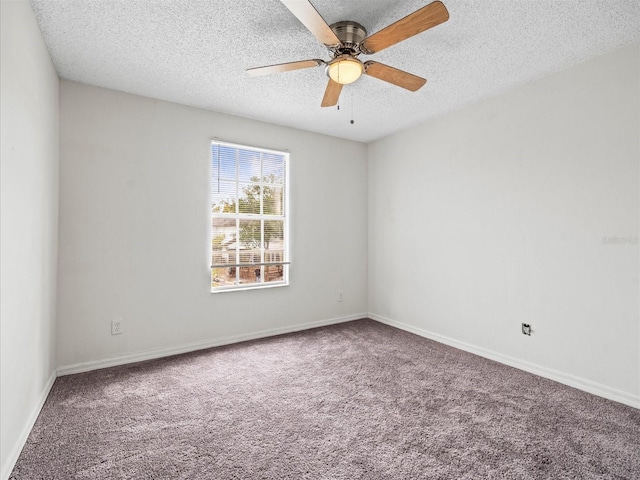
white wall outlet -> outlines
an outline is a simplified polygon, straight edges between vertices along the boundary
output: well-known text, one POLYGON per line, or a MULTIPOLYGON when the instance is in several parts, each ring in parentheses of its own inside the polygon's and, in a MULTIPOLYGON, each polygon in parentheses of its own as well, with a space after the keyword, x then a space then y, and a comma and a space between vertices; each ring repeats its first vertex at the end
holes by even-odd
POLYGON ((342 291, 338 291, 337 294, 337 301, 339 302, 343 302, 343 293, 342 291))
POLYGON ((123 323, 121 319, 116 319, 111 321, 111 334, 114 335, 122 334, 123 332, 123 323))

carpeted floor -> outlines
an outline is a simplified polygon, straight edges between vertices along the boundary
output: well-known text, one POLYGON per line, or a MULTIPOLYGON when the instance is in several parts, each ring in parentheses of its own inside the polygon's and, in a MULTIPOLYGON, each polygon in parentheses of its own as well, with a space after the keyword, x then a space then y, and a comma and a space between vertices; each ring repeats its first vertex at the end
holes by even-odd
POLYGON ((353 322, 142 363, 57 378, 10 479, 394 479, 640 479, 640 411, 369 320, 353 322))

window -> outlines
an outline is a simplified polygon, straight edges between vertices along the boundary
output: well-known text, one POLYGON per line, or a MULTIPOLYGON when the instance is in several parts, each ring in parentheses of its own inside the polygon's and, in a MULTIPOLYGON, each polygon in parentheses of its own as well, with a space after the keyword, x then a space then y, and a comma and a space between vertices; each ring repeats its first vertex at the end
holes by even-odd
POLYGON ((211 246, 212 250, 211 283, 212 292, 270 286, 287 285, 289 264, 288 245, 288 153, 268 150, 214 141, 211 146, 211 246))

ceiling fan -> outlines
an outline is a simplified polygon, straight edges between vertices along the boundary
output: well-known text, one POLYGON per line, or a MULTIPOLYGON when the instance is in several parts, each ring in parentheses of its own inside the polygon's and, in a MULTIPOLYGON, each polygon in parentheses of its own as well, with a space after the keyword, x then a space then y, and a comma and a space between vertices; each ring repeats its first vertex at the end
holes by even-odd
POLYGON ((342 21, 328 25, 314 7, 308 0, 280 0, 329 51, 332 58, 329 62, 319 59, 312 59, 247 69, 247 74, 254 76, 301 69, 326 65, 326 70, 329 80, 321 105, 323 107, 333 106, 337 104, 343 85, 352 83, 358 79, 363 73, 411 91, 417 91, 426 83, 426 79, 375 61, 362 62, 358 58, 359 54, 369 55, 380 51, 447 21, 450 15, 442 2, 436 1, 425 6, 368 37, 365 27, 354 21, 342 21))

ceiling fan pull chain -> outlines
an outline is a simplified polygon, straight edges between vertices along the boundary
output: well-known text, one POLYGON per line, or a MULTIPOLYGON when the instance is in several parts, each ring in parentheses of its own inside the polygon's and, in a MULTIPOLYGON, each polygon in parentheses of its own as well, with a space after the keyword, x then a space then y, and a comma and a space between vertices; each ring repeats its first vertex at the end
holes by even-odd
POLYGON ((355 122, 353 118, 354 117, 353 113, 354 107, 353 92, 351 92, 351 117, 350 124, 352 124, 352 126, 355 122))

